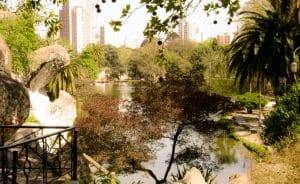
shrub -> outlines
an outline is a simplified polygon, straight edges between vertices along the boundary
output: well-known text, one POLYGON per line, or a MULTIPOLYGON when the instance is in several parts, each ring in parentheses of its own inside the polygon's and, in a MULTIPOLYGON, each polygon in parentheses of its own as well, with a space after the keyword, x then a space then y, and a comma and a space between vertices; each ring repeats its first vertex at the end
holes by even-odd
POLYGON ((265 138, 268 143, 280 145, 281 148, 287 140, 285 139, 296 140, 297 136, 300 131, 299 115, 300 107, 300 83, 298 82, 293 85, 287 88, 287 92, 282 95, 276 97, 276 105, 274 109, 266 119, 265 122, 266 127, 265 134, 265 138))
POLYGON ((40 47, 43 43, 34 30, 34 14, 30 13, 23 12, 23 13, 14 18, 0 19, 0 34, 5 40, 10 49, 12 56, 12 66, 13 72, 20 74, 24 74, 29 68, 29 63, 28 54, 34 50, 40 47))
POLYGON ((78 140, 84 152, 94 157, 99 162, 105 162, 110 164, 110 169, 113 171, 119 171, 123 169, 129 171, 133 171, 132 161, 137 162, 147 161, 151 157, 151 152, 148 144, 153 140, 161 138, 163 129, 159 124, 151 123, 151 124, 144 121, 144 117, 133 112, 134 113, 129 112, 123 113, 119 111, 119 104, 124 102, 124 101, 107 97, 97 94, 96 94, 81 105, 81 113, 77 118, 75 124, 79 131, 79 138, 78 140))
POLYGON ((237 98, 237 103, 245 107, 246 108, 248 113, 252 113, 252 110, 258 108, 260 103, 262 107, 263 106, 267 104, 266 103, 268 102, 268 99, 262 96, 260 98, 260 95, 256 93, 252 93, 248 92, 242 95, 238 95, 237 98))

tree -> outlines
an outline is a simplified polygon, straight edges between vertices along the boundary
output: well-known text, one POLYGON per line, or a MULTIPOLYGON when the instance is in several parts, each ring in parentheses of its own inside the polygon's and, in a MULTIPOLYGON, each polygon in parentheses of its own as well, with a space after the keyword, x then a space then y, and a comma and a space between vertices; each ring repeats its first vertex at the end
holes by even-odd
POLYGON ((105 54, 104 45, 98 44, 94 44, 96 45, 92 45, 93 49, 93 58, 96 63, 100 66, 103 65, 103 64, 105 60, 105 54))
POLYGON ((276 96, 276 105, 274 109, 267 117, 265 121, 266 128, 264 134, 265 139, 267 143, 273 144, 277 144, 277 148, 282 148, 292 143, 299 141, 300 129, 299 115, 300 109, 300 85, 299 80, 291 85, 287 86, 286 93, 276 96))
POLYGON ((129 48, 125 46, 122 46, 118 48, 118 52, 120 64, 124 67, 127 67, 129 60, 131 53, 132 55, 133 49, 129 48))
POLYGON ((99 72, 99 67, 97 63, 94 59, 94 49, 92 45, 88 45, 82 52, 83 53, 79 54, 81 55, 74 58, 75 62, 82 66, 85 70, 90 78, 95 79, 97 79, 99 72))
POLYGON ((167 167, 162 178, 157 177, 152 170, 144 167, 138 163, 134 162, 134 167, 138 170, 144 171, 150 174, 157 184, 166 182, 173 162, 175 161, 177 157, 175 153, 177 143, 185 136, 181 136, 183 131, 188 127, 192 127, 200 131, 207 130, 211 124, 207 120, 208 114, 220 110, 229 110, 231 102, 226 98, 214 94, 210 95, 206 91, 201 91, 199 87, 204 82, 198 79, 200 78, 192 78, 189 72, 182 72, 176 65, 168 66, 165 78, 157 82, 149 82, 141 88, 136 89, 133 95, 133 102, 140 106, 143 114, 149 122, 155 122, 166 128, 171 127, 171 131, 167 131, 167 136, 173 141, 170 159, 167 167))
POLYGON ((83 151, 93 156, 100 162, 109 162, 111 171, 121 171, 119 170, 134 171, 131 164, 133 161, 138 162, 146 161, 151 157, 151 152, 149 146, 152 141, 161 137, 164 129, 156 123, 147 122, 143 116, 134 109, 131 111, 124 113, 119 111, 119 107, 120 103, 125 103, 127 102, 117 99, 113 99, 97 94, 95 94, 85 102, 84 102, 81 108, 83 110, 77 118, 76 121, 76 126, 79 127, 79 142, 81 143, 83 151))
POLYGON ((227 95, 230 96, 235 93, 236 88, 234 83, 233 76, 228 74, 228 66, 227 59, 225 51, 226 47, 219 45, 215 38, 201 43, 193 50, 189 60, 193 65, 193 70, 196 72, 201 65, 198 65, 201 63, 205 69, 204 73, 202 74, 206 80, 207 87, 211 92, 223 95, 227 95))
MULTIPOLYGON (((132 10, 130 4, 127 4, 121 13, 121 16, 119 20, 112 20, 110 23, 114 30, 118 31, 122 25, 123 22, 127 20, 127 18, 131 16, 137 9, 145 6, 148 12, 151 16, 144 30, 144 34, 146 37, 151 39, 158 36, 162 33, 164 34, 168 34, 169 30, 174 29, 178 25, 180 20, 186 17, 189 13, 194 11, 200 6, 201 0, 190 0, 176 1, 158 0, 160 1, 154 0, 140 0, 141 6, 136 8, 132 10), (164 16, 160 16, 157 12, 164 12, 164 16)), ((239 1, 233 0, 218 0, 217 2, 213 1, 206 4, 204 8, 208 13, 212 11, 218 12, 218 9, 222 8, 227 9, 228 16, 232 17, 239 8, 239 1)))
POLYGON ((4 38, 10 49, 12 54, 12 68, 14 73, 20 74, 24 74, 29 71, 29 66, 30 62, 27 56, 29 53, 38 48, 43 44, 42 40, 35 34, 34 27, 34 14, 31 12, 21 12, 19 15, 1 19, 0 22, 0 35, 4 38))
POLYGON ((253 108, 254 109, 258 109, 261 104, 262 107, 266 105, 268 101, 268 99, 264 97, 262 97, 259 95, 260 94, 247 92, 241 95, 238 95, 237 98, 236 103, 241 105, 246 108, 248 113, 252 113, 253 108))
POLYGON ((50 38, 55 37, 60 29, 61 29, 62 26, 58 16, 57 15, 56 16, 54 12, 50 12, 48 16, 45 18, 44 23, 47 28, 48 26, 47 37, 50 38))
MULTIPOLYGON (((43 5, 41 1, 37 0, 24 0, 20 5, 17 10, 18 13, 29 13, 34 14, 34 25, 43 24, 44 24, 47 29, 47 37, 48 39, 52 39, 56 37, 58 32, 61 27, 61 23, 58 16, 52 11, 46 11, 46 7, 43 5)), ((58 6, 62 3, 66 3, 66 0, 55 0, 52 2, 58 6)))
POLYGON ((102 66, 110 68, 110 76, 113 78, 119 78, 120 74, 124 72, 120 64, 119 56, 118 53, 118 49, 115 47, 111 45, 105 45, 104 50, 105 58, 104 62, 102 66))
POLYGON ((129 69, 128 67, 129 72, 129 76, 135 78, 143 78, 147 80, 151 80, 154 81, 158 79, 160 77, 164 75, 165 70, 157 63, 157 59, 155 54, 158 50, 158 45, 154 42, 150 42, 144 46, 137 49, 133 51, 129 59, 129 69))
POLYGON ((62 90, 66 91, 74 95, 76 93, 76 89, 75 80, 80 78, 81 76, 82 78, 82 66, 81 66, 73 60, 70 64, 65 67, 60 71, 59 71, 53 79, 46 85, 47 93, 51 101, 52 101, 58 98, 59 96, 59 91, 62 90))
POLYGON ((271 1, 266 4, 255 4, 247 8, 249 10, 244 10, 239 13, 240 19, 239 19, 243 24, 237 35, 234 39, 229 49, 230 55, 229 62, 230 60, 230 66, 229 68, 230 72, 236 71, 236 81, 239 81, 240 86, 244 85, 246 82, 250 82, 254 80, 261 84, 266 80, 271 82, 275 93, 279 85, 280 78, 286 78, 288 83, 294 82, 290 68, 290 65, 293 61, 293 49, 297 46, 294 40, 300 36, 300 25, 290 20, 288 16, 290 12, 283 4, 288 1, 277 1, 271 1))

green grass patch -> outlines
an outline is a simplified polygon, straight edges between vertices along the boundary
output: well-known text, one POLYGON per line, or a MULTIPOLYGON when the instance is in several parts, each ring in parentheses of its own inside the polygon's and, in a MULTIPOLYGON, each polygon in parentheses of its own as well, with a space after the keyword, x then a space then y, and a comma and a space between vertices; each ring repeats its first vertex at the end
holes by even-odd
POLYGON ((39 124, 40 123, 38 119, 33 115, 29 115, 25 122, 26 123, 34 123, 39 124))
POLYGON ((225 130, 229 138, 235 139, 234 140, 242 143, 249 151, 254 152, 257 156, 262 158, 266 156, 267 154, 267 150, 264 146, 253 143, 244 139, 240 137, 236 134, 234 133, 233 124, 233 120, 229 119, 222 118, 219 122, 220 127, 224 130, 225 130))
POLYGON ((267 154, 267 150, 264 146, 253 143, 242 138, 237 135, 233 132, 232 132, 228 134, 228 137, 233 139, 237 141, 242 143, 249 151, 254 152, 257 156, 262 158, 266 156, 267 154))

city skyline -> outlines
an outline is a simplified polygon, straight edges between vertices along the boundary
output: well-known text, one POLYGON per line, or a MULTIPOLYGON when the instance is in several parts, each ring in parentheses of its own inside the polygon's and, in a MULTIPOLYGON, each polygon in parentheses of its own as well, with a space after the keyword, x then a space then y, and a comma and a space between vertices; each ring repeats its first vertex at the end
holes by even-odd
MULTIPOLYGON (((92 6, 89 6, 90 10, 87 12, 90 12, 92 18, 90 23, 91 25, 91 32, 89 35, 95 38, 99 31, 100 25, 105 27, 105 44, 111 44, 118 47, 119 46, 126 44, 126 46, 134 48, 139 46, 145 38, 143 34, 143 30, 146 25, 148 19, 151 15, 146 14, 147 11, 145 7, 143 7, 136 11, 124 24, 119 32, 114 32, 110 26, 109 23, 110 20, 116 20, 120 17, 122 9, 129 3, 132 5, 132 10, 140 4, 137 2, 133 2, 129 0, 117 1, 117 3, 113 3, 108 0, 105 4, 100 2, 99 0, 87 0, 93 2, 92 6), (94 4, 100 3, 101 13, 97 13, 94 4)), ((200 41, 205 40, 212 37, 216 38, 218 34, 219 35, 223 35, 226 31, 232 37, 233 33, 237 28, 236 22, 229 25, 227 24, 228 20, 226 12, 220 11, 220 15, 212 15, 208 17, 206 16, 206 12, 203 11, 203 7, 201 5, 195 12, 186 18, 188 21, 193 22, 194 26, 198 28, 198 32, 202 34, 194 41, 200 41), (218 24, 214 24, 214 20, 217 20, 218 24)), ((62 7, 61 6, 52 8, 57 14, 62 7)), ((90 40, 91 43, 95 43, 95 40, 85 38, 85 40, 90 40)), ((12 6, 11 0, 6 1, 12 6)), ((178 32, 178 28, 175 28, 173 31, 178 32)), ((12 3, 17 4, 17 2, 15 1, 12 3)))

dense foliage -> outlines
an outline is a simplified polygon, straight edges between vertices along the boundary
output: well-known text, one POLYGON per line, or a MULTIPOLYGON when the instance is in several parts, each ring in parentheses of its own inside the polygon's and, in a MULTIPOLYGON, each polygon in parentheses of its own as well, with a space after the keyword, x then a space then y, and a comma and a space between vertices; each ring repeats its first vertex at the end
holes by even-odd
POLYGON ((97 79, 99 72, 99 66, 97 62, 94 57, 94 52, 95 54, 94 48, 92 45, 88 45, 77 58, 74 58, 75 62, 76 62, 84 68, 90 78, 95 79, 97 79))
POLYGON ((80 137, 79 141, 82 146, 83 151, 94 156, 96 160, 102 163, 109 163, 111 170, 119 171, 121 169, 125 169, 128 171, 132 170, 131 163, 145 161, 149 159, 151 155, 151 151, 146 143, 150 143, 154 139, 160 138, 162 133, 162 127, 155 122, 149 122, 147 121, 133 109, 132 114, 130 111, 125 113, 119 111, 120 103, 125 106, 128 102, 95 94, 87 101, 82 106, 83 113, 76 119, 76 126, 80 128, 79 133, 80 137))
POLYGON ((204 80, 203 75, 199 75, 203 71, 203 67, 199 71, 195 71, 199 74, 194 75, 193 70, 182 71, 174 62, 172 66, 170 63, 166 69, 166 75, 157 82, 152 82, 144 84, 142 88, 137 88, 135 93, 133 95, 133 101, 141 107, 143 115, 146 116, 149 122, 157 122, 166 127, 172 130, 168 132, 169 136, 173 142, 170 159, 164 175, 162 178, 157 178, 152 171, 138 164, 133 165, 139 170, 146 171, 155 179, 156 183, 165 182, 166 181, 172 164, 175 160, 179 160, 184 163, 193 163, 201 154, 197 152, 198 149, 191 148, 187 146, 177 155, 175 154, 176 146, 184 136, 181 135, 187 127, 192 128, 200 132, 207 132, 213 123, 207 120, 208 115, 219 110, 223 110, 226 111, 232 108, 232 103, 226 98, 200 90, 200 88, 204 80), (196 150, 196 156, 191 158, 190 150, 196 150), (184 154, 188 154, 185 157, 184 154))
POLYGON ((273 1, 254 2, 247 4, 246 8, 239 13, 240 21, 243 23, 241 28, 233 40, 229 50, 230 52, 230 71, 236 71, 236 79, 239 83, 240 86, 256 81, 262 84, 265 80, 271 82, 275 93, 279 85, 281 78, 285 78, 289 84, 294 81, 290 66, 293 61, 293 51, 300 43, 295 41, 300 39, 299 22, 294 19, 291 14, 295 7, 292 6, 294 1, 282 1, 277 0, 273 1))
POLYGON ((31 51, 35 50, 43 45, 41 39, 35 34, 34 25, 34 14, 31 12, 24 12, 18 16, 13 16, 9 18, 4 18, 0 19, 0 34, 5 40, 11 50, 13 62, 12 63, 13 70, 15 73, 22 74, 29 71, 29 64, 30 62, 27 56, 31 51))
POLYGON ((140 79, 142 78, 146 80, 157 80, 159 77, 164 75, 165 71, 158 63, 157 60, 155 53, 157 53, 158 49, 158 45, 154 42, 150 42, 139 48, 132 51, 132 53, 129 58, 128 67, 128 72, 130 77, 134 79, 140 79))
POLYGON ((275 108, 267 118, 266 117, 265 123, 266 127, 265 132, 265 137, 268 143, 273 144, 278 143, 279 147, 284 146, 286 141, 290 140, 292 142, 296 140, 300 133, 299 112, 300 114, 300 85, 299 80, 298 82, 287 88, 285 93, 279 96, 276 96, 276 104, 275 108))
POLYGON ((252 93, 248 92, 241 95, 238 95, 237 98, 236 102, 246 108, 248 113, 252 113, 252 110, 255 109, 259 108, 259 105, 261 105, 261 107, 264 107, 268 101, 268 99, 263 96, 261 96, 257 93, 252 93))
POLYGON ((82 68, 79 64, 74 61, 73 60, 70 64, 60 70, 52 80, 48 83, 46 87, 47 93, 51 101, 52 101, 59 97, 59 91, 62 90, 66 91, 74 95, 76 92, 76 87, 75 83, 76 79, 80 78, 83 74, 82 73, 82 68))

